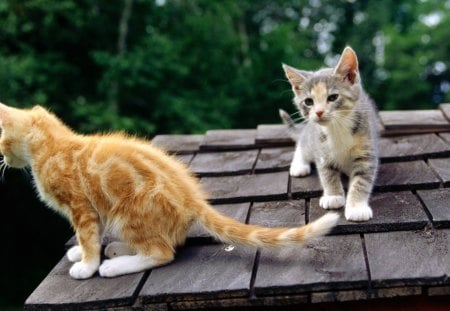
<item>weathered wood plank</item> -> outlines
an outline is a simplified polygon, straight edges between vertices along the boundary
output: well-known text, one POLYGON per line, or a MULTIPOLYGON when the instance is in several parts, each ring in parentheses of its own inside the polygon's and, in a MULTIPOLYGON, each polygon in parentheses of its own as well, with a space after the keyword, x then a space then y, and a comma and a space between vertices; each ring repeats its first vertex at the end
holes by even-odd
POLYGON ((205 190, 210 194, 210 201, 213 203, 236 203, 254 201, 265 201, 281 199, 287 199, 287 194, 288 172, 278 172, 276 173, 250 175, 245 175, 222 177, 205 177, 200 180, 203 185, 205 190))
POLYGON ((430 157, 445 156, 450 155, 450 145, 444 141, 435 134, 421 134, 419 135, 410 135, 380 138, 379 145, 380 155, 382 162, 390 162, 404 160, 416 160, 430 157))
POLYGON ((294 147, 286 147, 282 148, 262 148, 257 160, 255 168, 255 173, 278 171, 283 171, 288 169, 293 158, 294 151, 294 147))
POLYGON ((437 286, 435 287, 429 287, 428 290, 428 295, 431 296, 450 296, 450 286, 437 286))
MULTIPOLYGON (((424 228, 427 224, 429 220, 419 201, 415 195, 410 192, 389 192, 385 193, 374 193, 369 201, 373 211, 373 218, 366 222, 351 222, 346 220, 343 214, 345 209, 337 210, 342 216, 339 220, 338 225, 332 230, 332 234, 339 234, 377 232, 407 230, 415 230, 424 228)), ((319 199, 313 198, 310 203, 309 214, 309 221, 312 222, 330 211, 324 209, 319 206, 319 199)))
MULTIPOLYGON (((213 205, 216 210, 225 215, 237 220, 242 223, 245 223, 250 206, 250 203, 243 203, 239 204, 235 204, 213 205)), ((202 239, 204 240, 210 238, 211 236, 203 227, 203 226, 195 222, 191 227, 188 232, 188 238, 195 239, 202 239)))
POLYGON ((207 132, 200 146, 201 150, 219 151, 226 150, 242 150, 256 148, 255 142, 256 134, 256 129, 246 129, 238 130, 232 129, 234 130, 211 130, 207 132))
POLYGON ((139 295, 139 300, 143 305, 157 302, 165 302, 232 298, 248 296, 251 276, 256 253, 256 249, 221 245, 207 245, 205 246, 197 246, 185 247, 179 250, 174 261, 168 265, 154 269, 145 283, 139 295))
POLYGON ((157 135, 152 139, 152 143, 157 146, 166 150, 171 153, 182 154, 186 154, 193 153, 199 150, 200 143, 204 140, 204 135, 157 135))
POLYGON ((442 159, 430 159, 428 162, 429 166, 437 173, 443 182, 445 187, 450 185, 450 158, 444 158, 442 159))
POLYGON ((384 135, 386 131, 379 117, 377 115, 377 118, 375 120, 375 126, 377 131, 380 136, 384 135))
POLYGON ((268 202, 254 203, 251 208, 249 223, 260 225, 267 227, 297 227, 305 224, 305 204, 304 200, 290 200, 286 201, 278 201, 268 202))
POLYGON ((439 105, 439 109, 441 110, 444 115, 445 118, 450 121, 450 103, 444 103, 446 104, 441 104, 439 105))
POLYGON ((410 286, 409 287, 405 287, 383 288, 377 288, 372 291, 372 298, 392 298, 396 297, 413 296, 417 296, 422 294, 422 288, 419 286, 410 286))
MULTIPOLYGON (((439 187, 439 180, 425 162, 421 161, 411 161, 409 162, 387 163, 379 165, 380 167, 375 184, 375 191, 382 191, 405 190, 416 189, 427 189, 439 187)), ((322 191, 322 187, 316 171, 313 169, 312 174, 305 177, 290 177, 291 183, 290 188, 293 198, 317 197, 321 195, 322 191)), ((346 187, 346 182, 344 184, 346 187)))
POLYGON ((448 132, 444 132, 446 133, 439 133, 438 136, 439 136, 445 141, 448 143, 450 143, 450 133, 448 132))
POLYGON ((177 153, 176 158, 182 162, 186 165, 188 166, 192 160, 194 156, 194 154, 178 154, 177 153))
POLYGON ((447 133, 450 129, 446 128, 416 128, 412 127, 410 128, 392 129, 388 130, 384 130, 381 134, 382 137, 386 137, 399 136, 408 135, 429 134, 434 134, 447 133))
POLYGON ((445 118, 443 114, 440 110, 406 110, 402 111, 380 111, 379 116, 383 125, 387 131, 391 130, 418 129, 427 129, 439 131, 440 130, 447 130, 450 128, 450 124, 445 118))
POLYGON ((287 295, 285 296, 263 297, 237 298, 231 299, 203 300, 199 300, 176 302, 170 303, 171 310, 191 310, 204 309, 213 310, 223 308, 226 310, 230 310, 230 308, 248 308, 261 307, 265 308, 270 307, 285 307, 300 304, 306 304, 308 301, 308 295, 287 295))
POLYGON ((197 153, 192 161, 189 168, 198 175, 201 176, 215 176, 234 175, 251 173, 258 154, 258 150, 250 150, 246 151, 235 151, 215 153, 197 153))
POLYGON ((366 290, 348 290, 344 291, 335 291, 319 292, 315 292, 311 293, 311 303, 316 303, 337 302, 356 301, 360 300, 364 300, 369 298, 368 291, 366 290))
POLYGON ((440 183, 439 179, 435 175, 430 168, 426 164, 424 161, 412 161, 410 162, 386 163, 380 165, 379 171, 375 183, 375 191, 382 191, 407 190, 412 189, 429 189, 438 187, 440 183))
POLYGON ((423 190, 417 191, 417 193, 430 213, 432 218, 433 224, 437 227, 450 227, 450 188, 445 188, 443 189, 427 190, 423 190))
POLYGON ((450 230, 446 229, 440 230, 404 231, 397 232, 373 233, 364 235, 372 281, 373 285, 377 287, 420 285, 439 285, 448 281, 448 275, 450 275, 450 255, 449 248, 450 230))
POLYGON ((323 190, 318 176, 316 171, 313 167, 312 174, 304 177, 290 177, 290 191, 293 198, 300 198, 315 197, 320 196, 323 190))
POLYGON ((96 276, 86 280, 78 280, 72 279, 69 275, 69 270, 72 264, 64 257, 28 298, 25 303, 25 310, 47 310, 51 309, 68 310, 84 310, 104 308, 115 308, 119 307, 130 306, 134 303, 138 286, 144 276, 144 272, 109 279, 96 276))
MULTIPOLYGON (((294 141, 290 137, 288 133, 287 126, 282 124, 261 124, 263 125, 258 125, 257 130, 256 137, 255 141, 257 145, 262 146, 294 146, 294 141)), ((298 125, 299 131, 301 130, 302 125, 298 125)))
POLYGON ((308 245, 303 247, 290 247, 273 250, 262 250, 254 286, 256 295, 266 295, 296 293, 302 293, 310 291, 334 291, 338 290, 368 288, 368 277, 365 265, 361 240, 359 235, 347 235, 345 236, 329 236, 316 239, 308 245))

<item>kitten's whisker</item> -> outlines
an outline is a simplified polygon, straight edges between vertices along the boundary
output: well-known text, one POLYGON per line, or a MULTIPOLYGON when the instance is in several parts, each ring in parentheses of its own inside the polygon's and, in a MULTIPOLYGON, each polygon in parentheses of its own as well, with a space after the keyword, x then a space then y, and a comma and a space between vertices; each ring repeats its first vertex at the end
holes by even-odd
POLYGON ((368 109, 340 109, 336 111, 341 111, 345 112, 350 111, 369 111, 369 112, 372 110, 368 109))
POLYGON ((292 116, 300 114, 300 111, 296 111, 298 112, 295 112, 289 115, 292 117, 292 116))
POLYGON ((0 162, 0 181, 4 182, 5 180, 5 173, 8 166, 7 165, 4 161, 3 158, 0 162))
POLYGON ((306 121, 306 119, 302 117, 297 118, 292 119, 295 123, 300 122, 298 123, 302 123, 306 121))

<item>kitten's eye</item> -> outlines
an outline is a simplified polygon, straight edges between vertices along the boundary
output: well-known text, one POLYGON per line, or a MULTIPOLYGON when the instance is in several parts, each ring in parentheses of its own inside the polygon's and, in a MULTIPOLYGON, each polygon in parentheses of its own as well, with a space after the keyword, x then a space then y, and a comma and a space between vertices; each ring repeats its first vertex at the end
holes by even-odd
POLYGON ((304 101, 305 105, 307 106, 311 106, 315 103, 314 102, 312 98, 306 98, 304 101))
POLYGON ((333 102, 337 100, 338 98, 338 94, 333 94, 329 95, 327 99, 329 102, 333 102))

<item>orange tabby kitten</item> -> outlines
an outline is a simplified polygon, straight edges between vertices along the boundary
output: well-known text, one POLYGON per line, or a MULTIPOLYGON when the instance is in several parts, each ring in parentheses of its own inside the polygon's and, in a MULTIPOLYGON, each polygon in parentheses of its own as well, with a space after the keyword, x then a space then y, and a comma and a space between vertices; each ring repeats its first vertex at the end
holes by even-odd
POLYGON ((187 231, 193 221, 197 220, 214 236, 223 242, 260 247, 270 247, 303 242, 313 237, 325 234, 336 224, 339 215, 331 213, 308 225, 297 228, 268 228, 243 224, 220 214, 207 203, 206 197, 197 180, 192 176, 184 165, 147 142, 119 134, 85 136, 76 134, 56 117, 40 106, 28 110, 12 108, 0 103, 0 123, 1 127, 0 152, 4 157, 2 165, 18 168, 30 166, 36 188, 41 199, 51 207, 68 218, 75 230, 79 246, 72 247, 67 253, 68 259, 74 263, 69 272, 72 277, 78 279, 90 278, 98 269, 100 276, 111 277, 141 271, 170 262, 174 257, 175 248, 185 242, 187 231), (110 258, 100 263, 101 241, 105 231, 123 241, 110 243, 105 250, 105 255, 110 258))

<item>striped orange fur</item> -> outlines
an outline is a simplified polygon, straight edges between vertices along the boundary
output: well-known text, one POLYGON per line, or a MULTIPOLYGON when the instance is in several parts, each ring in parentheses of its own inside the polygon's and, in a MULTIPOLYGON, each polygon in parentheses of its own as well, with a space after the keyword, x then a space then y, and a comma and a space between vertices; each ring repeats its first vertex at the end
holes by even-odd
POLYGON ((14 108, 0 104, 0 123, 2 130, 0 142, 0 151, 4 158, 4 165, 19 168, 30 166, 36 188, 41 199, 49 206, 68 218, 76 232, 79 245, 68 250, 67 257, 75 263, 70 270, 70 276, 80 279, 89 278, 98 270, 101 276, 108 277, 141 271, 170 262, 174 257, 175 248, 185 242, 187 231, 194 220, 200 222, 213 236, 225 242, 258 247, 271 247, 304 242, 313 237, 325 234, 337 223, 337 214, 328 214, 313 223, 297 228, 268 228, 243 224, 220 214, 207 203, 207 198, 198 181, 183 164, 146 141, 120 134, 93 135, 89 136, 76 134, 51 113, 39 106, 27 110, 14 108), (100 262, 101 238, 106 232, 118 238, 121 242, 114 242, 107 246, 105 252, 110 259, 100 262))

